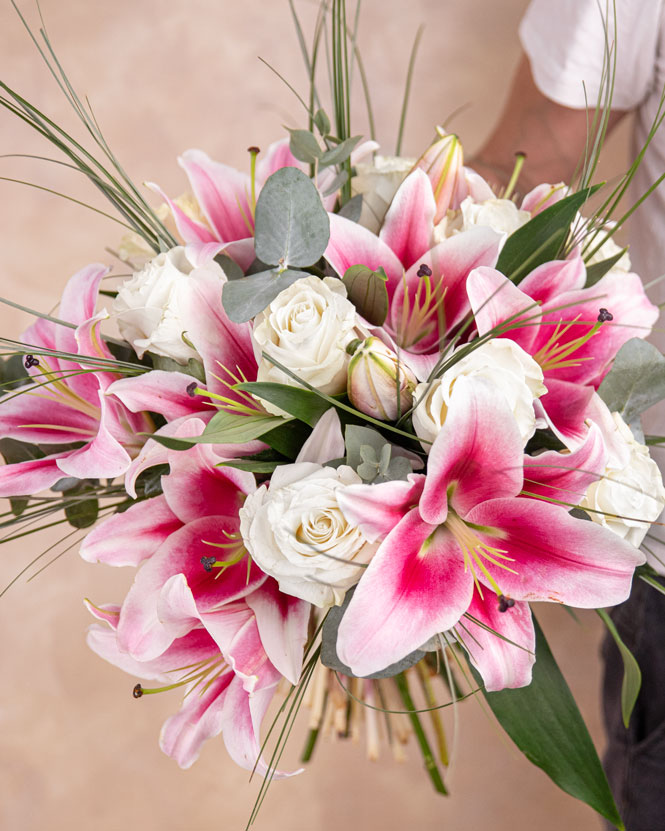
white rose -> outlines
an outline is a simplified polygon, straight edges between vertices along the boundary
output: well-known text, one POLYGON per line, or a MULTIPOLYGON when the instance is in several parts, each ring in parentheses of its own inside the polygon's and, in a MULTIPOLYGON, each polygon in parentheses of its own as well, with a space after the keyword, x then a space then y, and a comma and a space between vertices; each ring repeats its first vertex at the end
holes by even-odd
MULTIPOLYGON (((614 238, 608 238, 600 247, 587 261, 587 267, 603 261, 617 255, 621 252, 622 248, 614 242, 614 238)), ((631 259, 626 251, 611 268, 609 273, 627 273, 631 271, 631 259)), ((604 237, 604 232, 600 231, 591 244, 591 251, 604 237)))
MULTIPOLYGON (((310 276, 299 280, 279 294, 268 307, 255 318, 252 334, 252 340, 258 365, 258 380, 296 386, 294 379, 272 364, 269 358, 262 357, 264 352, 289 369, 299 378, 326 394, 337 394, 345 391, 349 356, 345 349, 346 345, 358 336, 355 330, 357 319, 355 307, 346 299, 346 290, 342 282, 335 278, 310 276)), ((263 402, 269 413, 282 414, 281 410, 273 405, 263 402)))
MULTIPOLYGON (((183 340, 185 329, 179 314, 182 296, 189 291, 189 275, 195 269, 186 256, 184 247, 179 246, 157 256, 149 262, 129 280, 123 283, 113 304, 113 310, 118 317, 118 324, 121 334, 132 346, 140 358, 147 351, 185 363, 191 358, 199 359, 199 354, 183 340)), ((214 272, 219 279, 221 293, 224 276, 222 269, 216 263, 212 262, 204 267, 214 272)))
POLYGON ((347 589, 356 584, 362 575, 362 565, 369 561, 378 547, 377 543, 369 543, 359 530, 348 523, 341 511, 337 499, 338 490, 363 482, 351 467, 343 465, 336 469, 309 462, 301 462, 278 467, 270 482, 248 496, 240 512, 240 529, 247 550, 260 568, 278 581, 281 591, 308 601, 319 607, 341 604, 347 589))
POLYGON ((433 442, 444 423, 456 379, 461 376, 484 378, 496 385, 499 392, 505 397, 516 419, 524 445, 534 433, 536 425, 533 401, 547 391, 543 383, 542 369, 522 348, 509 339, 498 338, 491 340, 477 348, 456 363, 435 381, 422 383, 417 386, 414 395, 417 405, 412 417, 415 432, 422 439, 433 442))
POLYGON ((651 523, 657 519, 665 506, 665 490, 658 465, 650 458, 648 447, 636 441, 630 429, 618 412, 613 412, 612 416, 614 427, 609 435, 605 435, 611 422, 601 425, 608 450, 608 458, 603 477, 589 487, 579 506, 587 509, 592 520, 606 527, 638 548, 649 529, 651 523))
POLYGON ((440 242, 444 239, 456 233, 462 232, 478 226, 488 227, 500 234, 504 235, 504 239, 530 220, 531 216, 529 212, 517 208, 514 202, 508 199, 493 198, 478 202, 469 196, 462 201, 459 211, 443 219, 434 230, 434 236, 435 242, 440 242))
POLYGON ((376 155, 373 164, 355 164, 356 174, 351 181, 353 195, 362 194, 363 198, 362 212, 359 223, 373 232, 378 233, 386 213, 399 187, 413 167, 415 163, 414 159, 400 157, 376 155))

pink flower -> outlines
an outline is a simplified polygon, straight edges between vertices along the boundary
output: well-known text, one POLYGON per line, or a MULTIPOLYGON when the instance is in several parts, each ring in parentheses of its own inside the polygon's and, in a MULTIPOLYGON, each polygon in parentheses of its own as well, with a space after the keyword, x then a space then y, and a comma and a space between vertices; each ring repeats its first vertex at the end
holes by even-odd
POLYGON ((71 328, 40 318, 24 334, 22 342, 39 350, 73 353, 79 357, 76 361, 45 354, 26 361, 35 383, 5 395, 0 401, 0 434, 32 444, 59 445, 82 444, 76 449, 67 448, 37 460, 0 467, 0 496, 35 493, 49 487, 65 475, 80 478, 114 478, 124 473, 143 444, 141 433, 152 429, 152 421, 142 412, 132 413, 109 393, 109 388, 119 375, 111 371, 113 358, 97 329, 105 313, 94 315, 99 283, 108 270, 102 265, 90 265, 77 273, 67 283, 60 305, 60 318, 75 326, 71 328), (87 355, 96 361, 86 360, 87 355))
MULTIPOLYGON (((593 523, 571 517, 565 507, 521 494, 523 489, 537 496, 533 482, 525 484, 522 444, 516 423, 506 404, 496 397, 492 385, 460 377, 452 397, 447 419, 430 452, 427 475, 410 475, 408 481, 348 487, 339 499, 344 514, 370 539, 384 540, 364 573, 339 628, 338 655, 357 675, 370 675, 414 651, 435 634, 456 627, 467 611, 494 628, 503 620, 490 605, 491 593, 514 602, 551 601, 592 608, 619 603, 628 596, 634 568, 645 559, 637 549, 593 523)), ((488 665, 494 651, 471 650, 474 661, 491 688, 528 683, 528 652, 514 647, 510 672, 498 673, 497 665, 488 665)), ((530 480, 547 482, 542 486, 576 493, 595 471, 577 470, 577 458, 555 476, 539 459, 528 462, 530 480)), ((533 643, 530 616, 518 606, 518 619, 505 619, 521 632, 517 643, 533 643)), ((585 460, 602 470, 603 459, 592 455, 585 460)))
POLYGON ((466 278, 475 267, 495 265, 502 237, 489 228, 476 228, 433 245, 433 232, 436 207, 432 186, 426 174, 417 167, 403 182, 396 194, 378 236, 367 229, 336 214, 330 214, 331 236, 324 256, 341 277, 351 265, 362 264, 374 270, 383 268, 387 276, 389 310, 385 325, 372 331, 394 349, 400 348, 400 358, 407 363, 419 379, 425 380, 438 359, 443 339, 471 311, 466 289, 466 278))
POLYGON ((194 628, 175 640, 150 660, 137 660, 121 648, 116 629, 121 609, 116 606, 95 607, 87 602, 88 608, 94 616, 107 622, 111 628, 94 625, 89 629, 88 644, 101 657, 132 675, 158 684, 156 689, 144 689, 140 683, 135 686, 135 697, 182 686, 185 695, 180 711, 165 722, 161 731, 160 746, 165 753, 175 759, 182 768, 188 768, 195 762, 205 741, 221 733, 230 756, 241 767, 265 774, 269 768, 260 755, 260 725, 281 677, 268 658, 263 647, 255 614, 246 603, 236 603, 226 607, 219 615, 225 632, 224 650, 205 627, 194 628))
POLYGON ((467 290, 480 336, 508 320, 512 324, 524 323, 501 335, 515 341, 541 365, 548 392, 538 402, 553 429, 566 441, 579 442, 586 434, 585 417, 594 389, 599 386, 620 347, 631 338, 648 336, 659 314, 658 309, 647 298, 638 275, 631 273, 608 273, 592 287, 584 288, 586 269, 579 254, 568 259, 546 263, 533 271, 517 286, 493 268, 479 268, 469 275, 467 290))

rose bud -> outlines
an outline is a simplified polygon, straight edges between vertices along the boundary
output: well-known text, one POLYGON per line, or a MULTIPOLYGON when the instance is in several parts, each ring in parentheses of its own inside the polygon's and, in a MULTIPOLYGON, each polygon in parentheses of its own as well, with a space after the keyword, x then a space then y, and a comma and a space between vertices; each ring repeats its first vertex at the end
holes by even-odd
POLYGON ((396 354, 375 337, 371 337, 360 343, 356 341, 349 345, 351 349, 356 345, 348 369, 348 395, 352 403, 358 410, 379 420, 392 421, 412 407, 413 392, 417 382, 411 370, 399 360, 396 354))
POLYGON ((459 207, 460 197, 458 191, 462 185, 461 197, 466 196, 466 190, 462 184, 463 152, 461 143, 455 134, 446 134, 442 127, 437 127, 438 138, 417 161, 415 167, 421 168, 429 177, 434 194, 437 209, 434 221, 436 225, 445 217, 449 208, 454 210, 459 207))

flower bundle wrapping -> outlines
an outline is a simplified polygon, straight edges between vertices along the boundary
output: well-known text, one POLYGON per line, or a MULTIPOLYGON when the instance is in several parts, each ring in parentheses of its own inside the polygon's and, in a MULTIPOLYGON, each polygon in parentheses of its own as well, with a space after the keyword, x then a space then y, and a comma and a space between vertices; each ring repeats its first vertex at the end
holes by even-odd
MULTIPOLYGON (((443 130, 416 161, 375 156, 378 145, 333 129, 321 109, 311 124, 319 131, 296 130, 263 153, 252 147, 247 175, 192 149, 180 158, 191 192, 175 199, 151 184, 164 203, 157 213, 138 203, 140 221, 118 251, 133 272, 99 297, 106 266, 88 265, 67 282, 56 317, 43 315, 25 332, 4 372, 8 389, 0 400, 0 496, 10 498, 18 523, 43 510, 43 491, 59 493, 71 524, 90 529, 80 549, 84 560, 137 568, 134 584, 120 604, 85 602, 95 619, 87 639, 94 652, 136 678, 135 698, 178 687, 185 693, 182 706, 162 727, 160 747, 182 767, 193 765, 205 740, 220 734, 235 763, 271 778, 288 775, 266 753, 260 729, 272 701, 308 699, 315 725, 311 745, 324 725, 344 736, 355 733, 364 705, 409 715, 436 788, 444 792, 445 753, 435 761, 409 687, 417 680, 438 736, 444 728, 436 709, 481 689, 510 736, 537 760, 548 730, 533 700, 551 694, 555 711, 565 696, 551 680, 558 671, 530 606, 541 601, 597 610, 626 600, 636 571, 649 582, 659 564, 643 541, 665 506, 665 488, 640 426, 640 413, 665 397, 665 359, 646 340, 659 317, 625 255, 613 244, 607 221, 580 215, 594 189, 542 184, 519 202, 496 194, 464 161, 460 140, 443 130), (513 735, 520 700, 531 710, 527 739, 513 735), (449 700, 440 706, 433 687, 444 679, 449 700)), ((570 789, 549 759, 537 762, 559 783, 615 822, 618 816, 591 743, 578 716, 570 720, 559 750, 569 741, 585 759, 594 785, 570 789)))

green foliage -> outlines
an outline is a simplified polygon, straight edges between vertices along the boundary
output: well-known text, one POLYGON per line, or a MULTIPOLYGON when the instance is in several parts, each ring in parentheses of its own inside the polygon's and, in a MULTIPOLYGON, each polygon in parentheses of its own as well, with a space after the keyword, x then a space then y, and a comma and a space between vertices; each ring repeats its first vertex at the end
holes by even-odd
MULTIPOLYGON (((536 636, 536 662, 533 669, 533 681, 526 687, 484 693, 486 700, 501 725, 513 741, 531 762, 542 769, 562 790, 583 801, 619 828, 624 829, 601 764, 588 731, 568 686, 551 652, 541 628, 534 617, 536 636)), ((478 673, 471 668, 476 680, 481 681, 478 673)))
POLYGON ((366 266, 360 264, 349 267, 341 278, 347 290, 348 299, 353 303, 359 313, 372 325, 381 326, 385 321, 388 313, 389 303, 387 288, 387 276, 382 268, 375 272, 366 266))
POLYGON ((621 655, 624 667, 624 674, 622 682, 621 699, 622 716, 625 728, 628 728, 631 715, 635 706, 640 691, 642 680, 641 670, 635 658, 621 638, 611 618, 605 610, 599 609, 597 612, 615 641, 621 655))
POLYGON ((586 267, 586 271, 587 275, 585 287, 589 287, 595 285, 623 256, 628 249, 624 248, 616 254, 606 259, 586 267))
POLYGON ((597 185, 574 193, 545 209, 509 236, 499 256, 496 268, 512 280, 518 282, 527 274, 543 263, 556 259, 560 256, 570 231, 570 227, 580 209, 593 193, 601 186, 597 185))
POLYGON ((606 376, 598 389, 598 393, 610 410, 618 412, 627 423, 634 423, 644 411, 665 398, 665 358, 655 346, 639 338, 633 338, 624 344, 616 355, 612 368, 606 376))
POLYGON ((276 406, 303 422, 313 427, 326 410, 330 408, 329 403, 311 391, 294 386, 271 382, 244 382, 236 385, 236 389, 247 392, 276 406))

